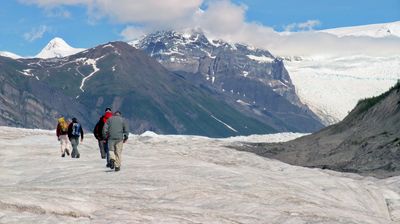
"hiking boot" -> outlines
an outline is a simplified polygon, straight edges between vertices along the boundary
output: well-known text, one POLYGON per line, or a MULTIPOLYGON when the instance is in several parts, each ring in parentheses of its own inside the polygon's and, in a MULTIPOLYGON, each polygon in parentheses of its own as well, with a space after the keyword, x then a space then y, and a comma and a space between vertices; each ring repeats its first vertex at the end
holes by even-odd
POLYGON ((80 154, 79 153, 76 157, 76 158, 80 158, 80 154))
POLYGON ((107 163, 106 166, 107 167, 109 168, 111 165, 110 163, 107 163))
POLYGON ((115 161, 111 159, 110 162, 110 169, 114 169, 115 165, 114 163, 115 161))
POLYGON ((61 156, 61 157, 65 157, 65 153, 64 152, 61 156))
POLYGON ((68 150, 66 148, 66 153, 68 157, 70 154, 68 150))
POLYGON ((116 172, 120 171, 120 167, 115 167, 115 172, 116 172))

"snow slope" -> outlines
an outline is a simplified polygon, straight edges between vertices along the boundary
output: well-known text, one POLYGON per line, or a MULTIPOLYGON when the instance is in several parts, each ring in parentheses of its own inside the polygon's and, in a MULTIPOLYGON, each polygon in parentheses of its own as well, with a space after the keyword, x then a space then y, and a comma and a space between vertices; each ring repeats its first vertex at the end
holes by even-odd
POLYGON ((22 58, 22 57, 18 55, 11 52, 4 51, 0 51, 0 56, 7 57, 14 59, 22 58))
MULTIPOLYGON (((242 144, 232 139, 214 139, 192 136, 161 136, 148 132, 140 136, 132 136, 124 146, 121 172, 114 172, 106 169, 104 160, 100 159, 97 144, 90 133, 80 146, 81 159, 60 158, 59 146, 53 131, 33 130, 0 127, 0 162, 2 170, 0 174, 0 223, 253 223, 278 223, 292 224, 335 223, 392 224, 400 222, 400 177, 380 180, 324 170, 296 167, 248 153, 236 151, 227 147, 233 144, 242 144)), ((270 136, 257 136, 256 140, 268 140, 270 136)))
POLYGON ((400 21, 389 23, 376 24, 364 25, 360 26, 346 27, 337 28, 322 30, 318 32, 323 32, 332 34, 340 37, 347 36, 365 36, 377 38, 386 37, 391 36, 400 37, 400 21))
POLYGON ((85 50, 86 49, 80 48, 74 48, 69 45, 62 39, 58 37, 57 37, 53 39, 41 50, 41 52, 34 57, 36 58, 42 58, 44 59, 58 57, 58 58, 63 57, 64 57, 78 53, 85 50))
POLYGON ((386 91, 400 79, 400 56, 375 57, 357 55, 359 56, 335 57, 310 57, 293 60, 285 60, 284 63, 294 84, 296 87, 296 91, 302 102, 306 104, 329 125, 341 120, 352 110, 360 99, 378 95, 386 91))

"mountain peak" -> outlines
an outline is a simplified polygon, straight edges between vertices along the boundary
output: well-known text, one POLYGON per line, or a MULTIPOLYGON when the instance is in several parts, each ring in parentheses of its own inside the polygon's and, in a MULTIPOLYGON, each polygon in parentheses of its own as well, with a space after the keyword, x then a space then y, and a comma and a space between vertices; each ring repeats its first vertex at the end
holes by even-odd
POLYGON ((54 38, 46 45, 46 49, 50 49, 60 47, 72 47, 66 43, 63 39, 59 37, 56 37, 54 38))
POLYGON ((51 58, 58 57, 56 58, 64 57, 75 54, 84 50, 86 49, 81 48, 74 48, 72 47, 68 44, 61 38, 57 37, 55 37, 42 49, 40 53, 35 56, 37 58, 51 58))

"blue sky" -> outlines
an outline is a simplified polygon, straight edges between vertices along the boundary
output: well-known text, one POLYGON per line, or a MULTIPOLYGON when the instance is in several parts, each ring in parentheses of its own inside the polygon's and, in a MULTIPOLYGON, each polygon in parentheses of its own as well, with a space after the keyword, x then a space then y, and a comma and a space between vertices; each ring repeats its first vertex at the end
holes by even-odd
MULTIPOLYGON (((0 51, 8 51, 25 56, 37 54, 53 37, 62 37, 66 42, 75 47, 89 48, 110 41, 128 39, 131 33, 139 33, 160 28, 182 26, 183 20, 187 20, 200 6, 204 11, 214 11, 208 15, 218 15, 229 27, 231 18, 233 25, 241 22, 246 23, 256 23, 265 27, 271 27, 278 32, 291 28, 293 32, 302 24, 310 21, 310 29, 324 29, 338 27, 400 21, 400 0, 272 0, 224 0, 224 4, 209 10, 215 0, 180 0, 180 6, 175 6, 179 0, 166 0, 162 1, 150 0, 146 3, 136 0, 116 0, 107 2, 107 0, 94 0, 98 3, 89 3, 85 0, 6 0, 1 2, 0 13, 0 51), (243 14, 242 22, 238 17, 243 14)), ((200 24, 209 24, 209 21, 204 21, 200 24)), ((186 26, 190 25, 189 21, 186 26)))

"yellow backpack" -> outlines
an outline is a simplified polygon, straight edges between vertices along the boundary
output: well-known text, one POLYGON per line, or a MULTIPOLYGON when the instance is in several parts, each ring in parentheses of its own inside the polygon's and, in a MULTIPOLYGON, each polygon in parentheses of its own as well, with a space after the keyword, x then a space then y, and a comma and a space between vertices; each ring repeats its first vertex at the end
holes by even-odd
POLYGON ((62 117, 58 119, 58 122, 60 126, 61 132, 66 133, 68 132, 68 124, 65 120, 64 117, 62 117))

